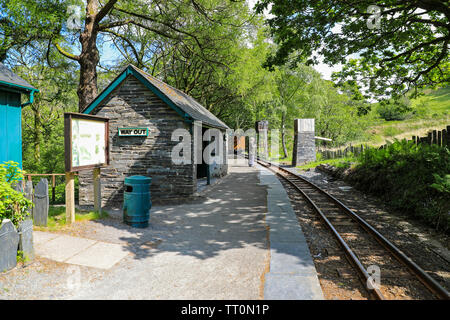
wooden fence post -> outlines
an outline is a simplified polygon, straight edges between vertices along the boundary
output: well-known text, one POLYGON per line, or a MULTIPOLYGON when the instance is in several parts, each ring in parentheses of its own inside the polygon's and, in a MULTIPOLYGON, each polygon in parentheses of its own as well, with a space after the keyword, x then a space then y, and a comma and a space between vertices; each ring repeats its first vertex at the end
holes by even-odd
POLYGON ((55 203, 55 195, 56 181, 56 177, 53 173, 52 176, 52 202, 55 203))
POLYGON ((447 126, 447 129, 445 129, 445 144, 446 146, 450 146, 450 126, 447 126))
POLYGON ((100 175, 101 173, 100 168, 94 168, 93 172, 93 176, 94 196, 94 210, 100 213, 101 213, 101 186, 100 175))
POLYGON ((71 223, 75 222, 75 192, 74 173, 70 172, 66 172, 65 177, 65 191, 66 213, 66 223, 72 224, 71 223))

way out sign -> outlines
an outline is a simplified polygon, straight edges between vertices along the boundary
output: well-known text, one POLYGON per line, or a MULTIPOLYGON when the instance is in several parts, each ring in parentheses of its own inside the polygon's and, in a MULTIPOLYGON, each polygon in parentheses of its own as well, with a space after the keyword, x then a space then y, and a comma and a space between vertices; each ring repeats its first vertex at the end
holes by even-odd
POLYGON ((148 136, 148 128, 118 128, 118 135, 121 136, 148 136))

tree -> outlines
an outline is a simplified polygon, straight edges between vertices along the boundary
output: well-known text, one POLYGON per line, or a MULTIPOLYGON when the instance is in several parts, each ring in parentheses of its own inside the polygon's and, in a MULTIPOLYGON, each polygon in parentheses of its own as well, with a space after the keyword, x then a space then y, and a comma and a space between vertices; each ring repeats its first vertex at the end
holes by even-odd
POLYGON ((64 141, 63 112, 73 112, 77 110, 76 95, 77 71, 76 64, 65 59, 56 52, 46 55, 46 44, 42 42, 34 42, 28 46, 11 52, 8 59, 15 66, 14 71, 27 81, 41 90, 36 96, 33 103, 23 108, 22 112, 23 152, 24 168, 35 173, 64 172, 64 141))
POLYGON ((3 62, 7 57, 8 52, 12 49, 21 48, 28 45, 34 41, 50 39, 61 27, 61 23, 64 19, 65 6, 55 1, 14 0, 0 0, 0 61, 3 62))
POLYGON ((182 42, 154 35, 144 29, 142 33, 136 33, 126 41, 121 38, 116 38, 116 45, 125 58, 124 64, 128 63, 141 64, 144 70, 190 95, 200 102, 206 108, 234 128, 253 127, 254 120, 253 107, 271 89, 266 84, 268 71, 261 66, 266 57, 268 44, 264 42, 266 35, 262 29, 262 19, 251 14, 249 9, 245 2, 224 6, 221 15, 215 18, 214 23, 197 16, 192 17, 197 30, 196 37, 203 40, 201 49, 194 39, 187 39, 182 42), (153 42, 151 46, 147 45, 150 38, 153 42), (146 46, 145 52, 141 49, 146 46))
MULTIPOLYGON (((30 16, 31 21, 35 21, 46 15, 56 18, 53 26, 49 30, 52 45, 48 47, 49 51, 55 49, 65 57, 78 63, 80 69, 78 90, 79 110, 84 110, 87 106, 98 94, 97 77, 97 69, 100 59, 98 44, 104 40, 108 34, 132 44, 132 35, 142 30, 147 30, 153 34, 153 39, 160 38, 173 40, 178 43, 191 40, 195 42, 197 47, 199 56, 204 58, 209 42, 219 41, 212 32, 205 38, 198 38, 199 29, 208 25, 212 31, 231 12, 228 8, 242 6, 243 2, 236 2, 224 3, 219 0, 208 1, 198 0, 110 0, 102 2, 95 0, 63 0, 59 1, 45 0, 40 1, 46 10, 42 11, 37 10, 33 0, 15 0, 11 2, 6 1, 4 5, 9 9, 8 18, 12 21, 18 21, 16 29, 28 28, 29 20, 20 19, 24 11, 30 16), (85 8, 84 15, 75 9, 85 8), (53 3, 57 3, 52 10, 48 9, 53 3), (76 55, 77 46, 80 53, 76 55), (199 21, 204 21, 200 26, 199 21)), ((153 45, 154 41, 150 38, 149 42, 153 45)))
POLYGON ((232 89, 235 97, 232 104, 223 106, 222 110, 222 115, 226 122, 231 128, 248 130, 247 129, 254 128, 255 121, 262 120, 267 120, 271 123, 274 116, 274 107, 271 102, 273 98, 274 72, 270 72, 262 66, 273 45, 266 41, 267 35, 267 31, 259 21, 256 25, 255 31, 249 39, 247 39, 247 43, 241 44, 236 56, 236 60, 231 67, 231 71, 225 78, 223 85, 232 89))
POLYGON ((304 65, 300 65, 294 69, 290 69, 285 66, 279 69, 275 77, 276 89, 276 93, 275 95, 281 116, 280 119, 280 125, 281 139, 284 156, 285 158, 288 156, 286 144, 286 122, 291 123, 293 119, 290 116, 288 121, 288 114, 295 114, 298 107, 298 99, 296 99, 301 93, 301 89, 313 79, 314 75, 314 71, 304 65))
POLYGON ((222 1, 217 13, 207 19, 202 15, 193 14, 189 18, 191 24, 195 26, 195 32, 196 38, 187 38, 182 41, 163 37, 146 30, 127 37, 129 41, 117 38, 117 48, 124 53, 127 63, 141 64, 144 70, 197 99, 205 107, 219 117, 233 125, 238 105, 242 108, 242 101, 237 80, 237 76, 243 63, 243 57, 247 56, 248 50, 247 45, 253 42, 253 30, 258 30, 262 24, 262 19, 253 16, 245 2, 232 3, 222 1), (197 45, 200 40, 201 46, 197 45), (141 49, 146 47, 145 52, 141 49))
POLYGON ((449 74, 450 8, 447 1, 434 0, 420 1, 404 0, 382 1, 365 0, 361 1, 335 0, 324 1, 308 0, 291 1, 277 0, 260 0, 256 8, 259 13, 271 5, 271 12, 275 17, 268 19, 274 39, 279 45, 277 52, 268 59, 268 65, 281 65, 286 62, 290 54, 295 53, 297 60, 312 64, 317 63, 318 54, 323 55, 325 62, 331 65, 339 63, 346 64, 346 68, 339 77, 363 81, 375 95, 404 93, 413 87, 419 87, 449 84, 449 74), (352 55, 360 57, 350 63, 346 63, 346 58, 352 55))
POLYGON ((367 102, 364 96, 361 91, 361 88, 355 80, 350 80, 348 79, 344 81, 338 81, 335 86, 341 91, 347 95, 350 99, 348 103, 358 110, 357 116, 362 116, 368 114, 371 109, 371 105, 367 102))

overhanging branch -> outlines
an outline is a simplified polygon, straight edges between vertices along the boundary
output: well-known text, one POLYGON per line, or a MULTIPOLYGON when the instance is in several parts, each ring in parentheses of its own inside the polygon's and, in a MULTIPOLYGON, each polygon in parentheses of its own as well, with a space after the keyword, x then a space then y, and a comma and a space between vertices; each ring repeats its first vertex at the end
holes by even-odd
POLYGON ((75 61, 79 61, 80 57, 77 55, 72 54, 66 51, 55 41, 53 41, 54 44, 58 51, 64 56, 75 61))

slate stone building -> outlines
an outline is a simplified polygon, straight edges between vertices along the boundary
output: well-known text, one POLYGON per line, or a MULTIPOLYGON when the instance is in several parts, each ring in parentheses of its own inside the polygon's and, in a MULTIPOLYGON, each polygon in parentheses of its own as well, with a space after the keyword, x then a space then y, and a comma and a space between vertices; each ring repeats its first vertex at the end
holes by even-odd
MULTIPOLYGON (((102 206, 121 206, 123 201, 123 184, 125 177, 133 175, 144 175, 152 178, 151 195, 153 203, 162 203, 181 200, 194 194, 197 190, 197 181, 208 174, 212 177, 220 177, 226 175, 228 171, 227 158, 227 143, 225 143, 227 126, 194 99, 181 91, 172 87, 132 65, 128 65, 82 113, 109 118, 110 166, 101 169, 102 206), (174 164, 171 158, 172 148, 180 142, 172 140, 172 133, 177 129, 186 129, 192 134, 194 130, 194 121, 202 121, 202 133, 211 128, 219 129, 224 140, 222 153, 223 159, 222 164, 194 164, 194 139, 191 139, 191 163, 183 164, 174 164), (119 127, 122 133, 131 128, 139 128, 141 133, 147 129, 147 135, 137 136, 119 135, 119 127)), ((79 172, 79 205, 93 205, 92 172, 79 172)))

